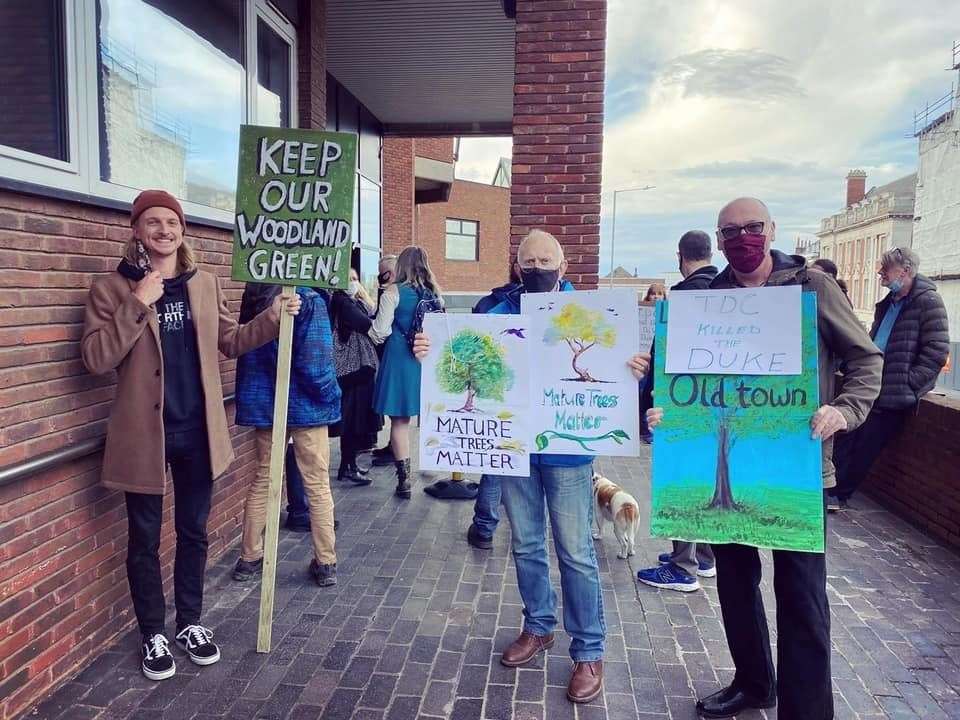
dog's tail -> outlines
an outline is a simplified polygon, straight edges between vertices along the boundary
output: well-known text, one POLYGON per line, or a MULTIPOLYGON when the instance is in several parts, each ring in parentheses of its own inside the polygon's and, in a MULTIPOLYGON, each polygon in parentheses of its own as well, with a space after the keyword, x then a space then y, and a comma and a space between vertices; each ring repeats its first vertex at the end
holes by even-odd
POLYGON ((624 504, 621 508, 618 514, 622 516, 623 520, 627 523, 634 524, 638 522, 637 509, 633 504, 624 504))

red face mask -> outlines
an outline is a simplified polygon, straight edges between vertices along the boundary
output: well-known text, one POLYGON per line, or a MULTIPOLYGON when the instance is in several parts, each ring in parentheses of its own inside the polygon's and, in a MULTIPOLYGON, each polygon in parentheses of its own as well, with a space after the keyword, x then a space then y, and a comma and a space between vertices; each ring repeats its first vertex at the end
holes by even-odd
POLYGON ((730 264, 736 271, 746 274, 751 273, 758 268, 764 259, 765 253, 766 238, 764 234, 749 234, 745 233, 732 240, 724 240, 723 252, 730 264))

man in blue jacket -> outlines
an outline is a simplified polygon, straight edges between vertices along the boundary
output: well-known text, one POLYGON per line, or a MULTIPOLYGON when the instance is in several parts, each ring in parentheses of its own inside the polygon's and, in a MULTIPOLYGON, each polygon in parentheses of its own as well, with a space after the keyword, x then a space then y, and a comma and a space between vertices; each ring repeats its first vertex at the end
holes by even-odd
MULTIPOLYGON (((561 578, 564 628, 571 638, 569 651, 575 666, 567 688, 567 698, 576 703, 590 702, 601 693, 605 630, 598 565, 591 534, 593 515, 592 456, 532 454, 530 477, 484 476, 487 483, 498 482, 502 489, 502 499, 512 528, 512 549, 523 606, 523 629, 519 637, 503 651, 501 663, 509 667, 523 666, 554 645, 553 632, 557 624, 557 598, 549 576, 549 561, 546 548, 546 521, 549 514, 561 578)), ((535 229, 519 244, 517 262, 522 284, 488 311, 494 314, 519 314, 521 294, 533 292, 574 291, 573 286, 562 278, 567 266, 560 243, 551 235, 535 229)), ((421 359, 429 349, 429 339, 421 333, 413 349, 421 359)))
MULTIPOLYGON (((329 483, 329 449, 328 426, 340 420, 341 393, 333 363, 333 342, 326 297, 310 288, 298 288, 302 311, 294 323, 293 332, 287 425, 307 498, 314 555, 308 570, 320 587, 336 585, 336 562, 334 524, 334 504, 329 483)), ((247 491, 240 556, 232 576, 241 582, 262 573, 263 543, 270 478, 270 466, 276 373, 279 345, 274 341, 249 354, 237 366, 236 389, 236 421, 238 425, 254 427, 258 459, 257 474, 247 491)), ((281 290, 278 286, 248 284, 243 302, 257 308, 281 290)))

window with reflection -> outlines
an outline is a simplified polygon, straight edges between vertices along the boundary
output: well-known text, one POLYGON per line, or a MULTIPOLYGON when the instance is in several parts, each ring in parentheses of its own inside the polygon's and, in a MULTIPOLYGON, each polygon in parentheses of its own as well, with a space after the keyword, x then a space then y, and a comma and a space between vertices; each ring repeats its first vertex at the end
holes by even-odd
POLYGON ((478 241, 479 223, 476 221, 447 218, 446 223, 446 245, 445 258, 451 260, 477 261, 478 257, 478 241))
POLYGON ((100 172, 102 180, 136 188, 154 187, 166 189, 184 200, 232 211, 234 206, 239 128, 243 120, 245 75, 242 37, 243 0, 210 0, 200 3, 189 0, 101 0, 97 1, 100 146, 100 172))
POLYGON ((258 84, 257 107, 257 124, 278 127, 290 127, 290 78, 291 74, 290 59, 290 45, 267 24, 262 19, 258 19, 257 44, 257 76, 258 84))
POLYGON ((30 2, 0 2, 0 89, 0 144, 53 159, 68 161, 68 148, 64 13, 64 0, 34 0, 30 2))

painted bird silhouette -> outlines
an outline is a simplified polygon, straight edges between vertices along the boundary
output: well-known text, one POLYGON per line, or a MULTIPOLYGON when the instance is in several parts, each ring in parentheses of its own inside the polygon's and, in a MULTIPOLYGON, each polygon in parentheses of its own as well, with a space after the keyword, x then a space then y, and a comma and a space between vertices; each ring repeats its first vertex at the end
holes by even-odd
POLYGON ((521 339, 525 339, 524 333, 526 329, 522 328, 509 328, 504 330, 500 333, 501 335, 508 334, 516 336, 521 339))

